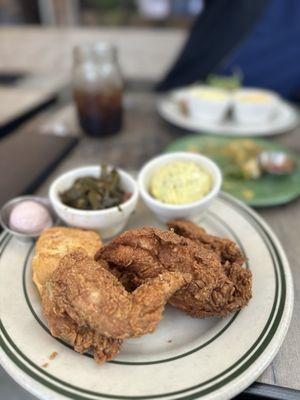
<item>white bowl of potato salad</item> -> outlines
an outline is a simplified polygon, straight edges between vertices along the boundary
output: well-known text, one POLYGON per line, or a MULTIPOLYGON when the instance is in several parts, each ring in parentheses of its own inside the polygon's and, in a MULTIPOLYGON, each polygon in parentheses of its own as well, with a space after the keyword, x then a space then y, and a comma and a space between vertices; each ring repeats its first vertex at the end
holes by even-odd
POLYGON ((198 221, 209 207, 220 191, 222 180, 221 172, 217 165, 210 159, 202 155, 185 152, 176 152, 168 154, 162 155, 154 158, 144 165, 138 176, 138 182, 140 193, 145 203, 156 216, 159 220, 165 221, 182 218, 194 221, 198 221))

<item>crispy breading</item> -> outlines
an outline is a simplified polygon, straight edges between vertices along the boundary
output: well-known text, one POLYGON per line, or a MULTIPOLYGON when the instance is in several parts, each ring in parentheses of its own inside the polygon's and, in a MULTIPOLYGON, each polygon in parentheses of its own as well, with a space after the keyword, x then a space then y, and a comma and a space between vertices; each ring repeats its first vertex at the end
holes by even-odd
MULTIPOLYGON (((32 262, 33 276, 33 280, 37 287, 41 296, 44 286, 50 277, 59 264, 61 259, 69 252, 77 249, 93 257, 96 251, 102 244, 100 236, 96 232, 66 227, 53 227, 44 231, 37 241, 35 249, 35 254, 32 262)), ((52 302, 44 303, 49 320, 51 320, 50 329, 53 336, 58 337, 72 345, 75 350, 82 353, 91 350, 96 361, 101 363, 114 358, 121 348, 122 341, 105 337, 94 332, 88 327, 80 327, 65 314, 59 312, 58 308, 52 307, 52 302)))
POLYGON ((190 239, 214 251, 219 257, 225 273, 228 278, 234 283, 235 291, 235 302, 234 306, 240 303, 240 307, 243 307, 243 304, 251 298, 251 275, 250 271, 244 268, 241 268, 246 259, 239 248, 236 243, 226 238, 222 238, 208 234, 204 229, 190 221, 182 220, 174 220, 168 222, 169 228, 179 235, 190 239))
MULTIPOLYGON (((49 291, 45 290, 42 298, 43 300, 43 311, 47 319, 50 329, 52 335, 61 339, 71 345, 76 352, 83 353, 90 351, 93 353, 94 358, 97 363, 101 363, 113 359, 118 353, 121 347, 122 341, 116 339, 108 338, 95 332, 87 326, 80 326, 76 323, 64 312, 59 309, 48 295, 49 291)), ((48 281, 45 286, 47 287, 48 281)))
POLYGON ((33 280, 41 295, 42 288, 44 284, 58 265, 62 257, 71 251, 78 250, 85 252, 89 256, 93 257, 95 253, 102 244, 101 238, 97 232, 73 228, 56 226, 45 230, 41 235, 36 243, 35 252, 32 262, 33 280))
POLYGON ((202 244, 206 247, 216 252, 220 258, 220 260, 223 265, 228 264, 234 264, 240 266, 245 262, 245 257, 241 251, 238 247, 236 243, 226 238, 222 238, 208 234, 204 229, 190 221, 182 220, 174 220, 167 223, 168 227, 176 233, 181 236, 185 237, 202 244))
MULTIPOLYGON (((118 339, 137 337, 154 331, 161 318, 166 303, 173 293, 190 282, 191 275, 178 272, 166 272, 146 281, 132 293, 127 292, 124 287, 108 269, 104 261, 99 263, 79 252, 73 252, 64 257, 61 261, 59 267, 55 270, 46 284, 42 296, 44 313, 51 327, 51 331, 56 334, 57 324, 52 314, 66 316, 81 328, 87 327, 98 334, 111 338, 118 339)), ((61 322, 57 328, 61 328, 61 322)))
POLYGON ((191 283, 174 294, 168 302, 195 317, 224 316, 245 306, 251 297, 251 272, 236 265, 234 276, 235 280, 231 279, 233 275, 225 273, 225 269, 220 260, 219 254, 201 243, 178 235, 171 231, 163 231, 157 228, 141 228, 125 232, 116 238, 109 244, 101 248, 96 254, 95 259, 100 262, 106 260, 112 268, 117 269, 122 273, 124 282, 126 279, 126 274, 130 274, 128 279, 137 286, 143 283, 146 279, 154 277, 166 271, 178 271, 192 273, 193 279, 191 283))

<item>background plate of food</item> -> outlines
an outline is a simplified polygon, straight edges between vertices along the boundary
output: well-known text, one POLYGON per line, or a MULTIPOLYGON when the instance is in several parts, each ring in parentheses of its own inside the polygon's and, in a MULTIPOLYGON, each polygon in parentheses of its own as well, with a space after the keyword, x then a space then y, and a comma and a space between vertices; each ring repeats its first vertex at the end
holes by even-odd
POLYGON ((197 85, 189 88, 184 88, 175 90, 159 99, 157 107, 159 114, 167 121, 181 128, 191 131, 204 132, 216 135, 241 136, 264 136, 277 135, 293 129, 298 125, 299 121, 298 113, 294 107, 274 93, 266 90, 256 89, 238 89, 230 90, 202 85, 197 85))
POLYGON ((265 369, 277 353, 288 330, 293 308, 293 284, 288 262, 280 243, 267 225, 251 210, 230 196, 221 193, 213 202, 200 225, 209 233, 195 225, 177 221, 167 226, 157 221, 145 206, 139 205, 127 228, 131 230, 103 245, 98 233, 63 227, 53 227, 43 232, 36 244, 19 240, 8 232, 2 234, 0 240, 0 300, 1 314, 0 337, 1 344, 0 355, 2 365, 17 382, 41 399, 188 399, 192 398, 225 399, 233 397, 252 383, 265 369), (180 270, 157 275, 163 266, 181 265, 180 270), (173 304, 163 307, 168 299, 173 304), (135 338, 150 331, 155 332, 135 338), (181 263, 175 263, 179 256, 181 263), (217 290, 219 283, 223 289, 217 290))
POLYGON ((247 138, 240 138, 214 137, 207 135, 190 135, 182 138, 172 143, 167 149, 168 152, 179 151, 188 151, 202 154, 212 159, 218 164, 222 171, 223 177, 223 184, 222 189, 252 206, 274 206, 286 203, 296 198, 300 195, 300 160, 299 156, 281 145, 276 143, 261 139, 247 138), (270 175, 260 170, 259 162, 257 158, 262 151, 273 151, 286 153, 290 156, 294 163, 294 169, 291 174, 281 175, 270 175))

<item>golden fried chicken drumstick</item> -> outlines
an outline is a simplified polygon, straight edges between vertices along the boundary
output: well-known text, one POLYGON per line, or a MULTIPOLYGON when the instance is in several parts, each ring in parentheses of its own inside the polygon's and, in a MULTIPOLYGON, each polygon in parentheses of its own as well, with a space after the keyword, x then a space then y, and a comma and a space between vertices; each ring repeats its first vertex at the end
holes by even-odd
POLYGON ((96 335, 102 335, 108 338, 121 339, 141 336, 155 330, 156 326, 161 319, 165 304, 176 291, 189 283, 192 277, 188 274, 177 272, 166 272, 144 283, 132 293, 127 292, 124 287, 118 280, 107 268, 107 264, 103 261, 97 262, 80 252, 73 252, 62 259, 59 266, 53 273, 51 277, 47 282, 43 294, 43 309, 52 331, 55 331, 53 323, 56 327, 56 321, 52 309, 58 315, 67 315, 80 329, 89 328, 96 335))
POLYGON ((123 275, 119 278, 124 282, 129 281, 136 287, 143 283, 146 279, 154 277, 166 271, 176 271, 190 273, 193 277, 192 281, 185 287, 178 291, 170 298, 169 303, 195 317, 224 316, 245 306, 251 297, 251 272, 240 267, 234 271, 233 278, 225 273, 225 269, 222 265, 218 253, 199 242, 180 236, 171 231, 163 231, 157 228, 142 228, 127 231, 116 238, 109 244, 101 248, 96 254, 95 259, 101 263, 103 259, 108 262, 113 271, 117 270, 123 275))

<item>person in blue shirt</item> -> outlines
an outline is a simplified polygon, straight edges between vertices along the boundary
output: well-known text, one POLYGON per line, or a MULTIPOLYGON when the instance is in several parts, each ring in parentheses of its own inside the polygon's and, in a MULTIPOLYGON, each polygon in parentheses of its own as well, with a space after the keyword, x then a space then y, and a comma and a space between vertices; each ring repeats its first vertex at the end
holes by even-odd
POLYGON ((241 71, 243 78, 243 85, 270 89, 289 99, 294 99, 300 96, 300 0, 206 0, 204 11, 197 18, 192 28, 188 39, 174 65, 156 88, 161 91, 166 90, 205 80, 210 73, 221 75, 230 75, 236 70, 241 71))

